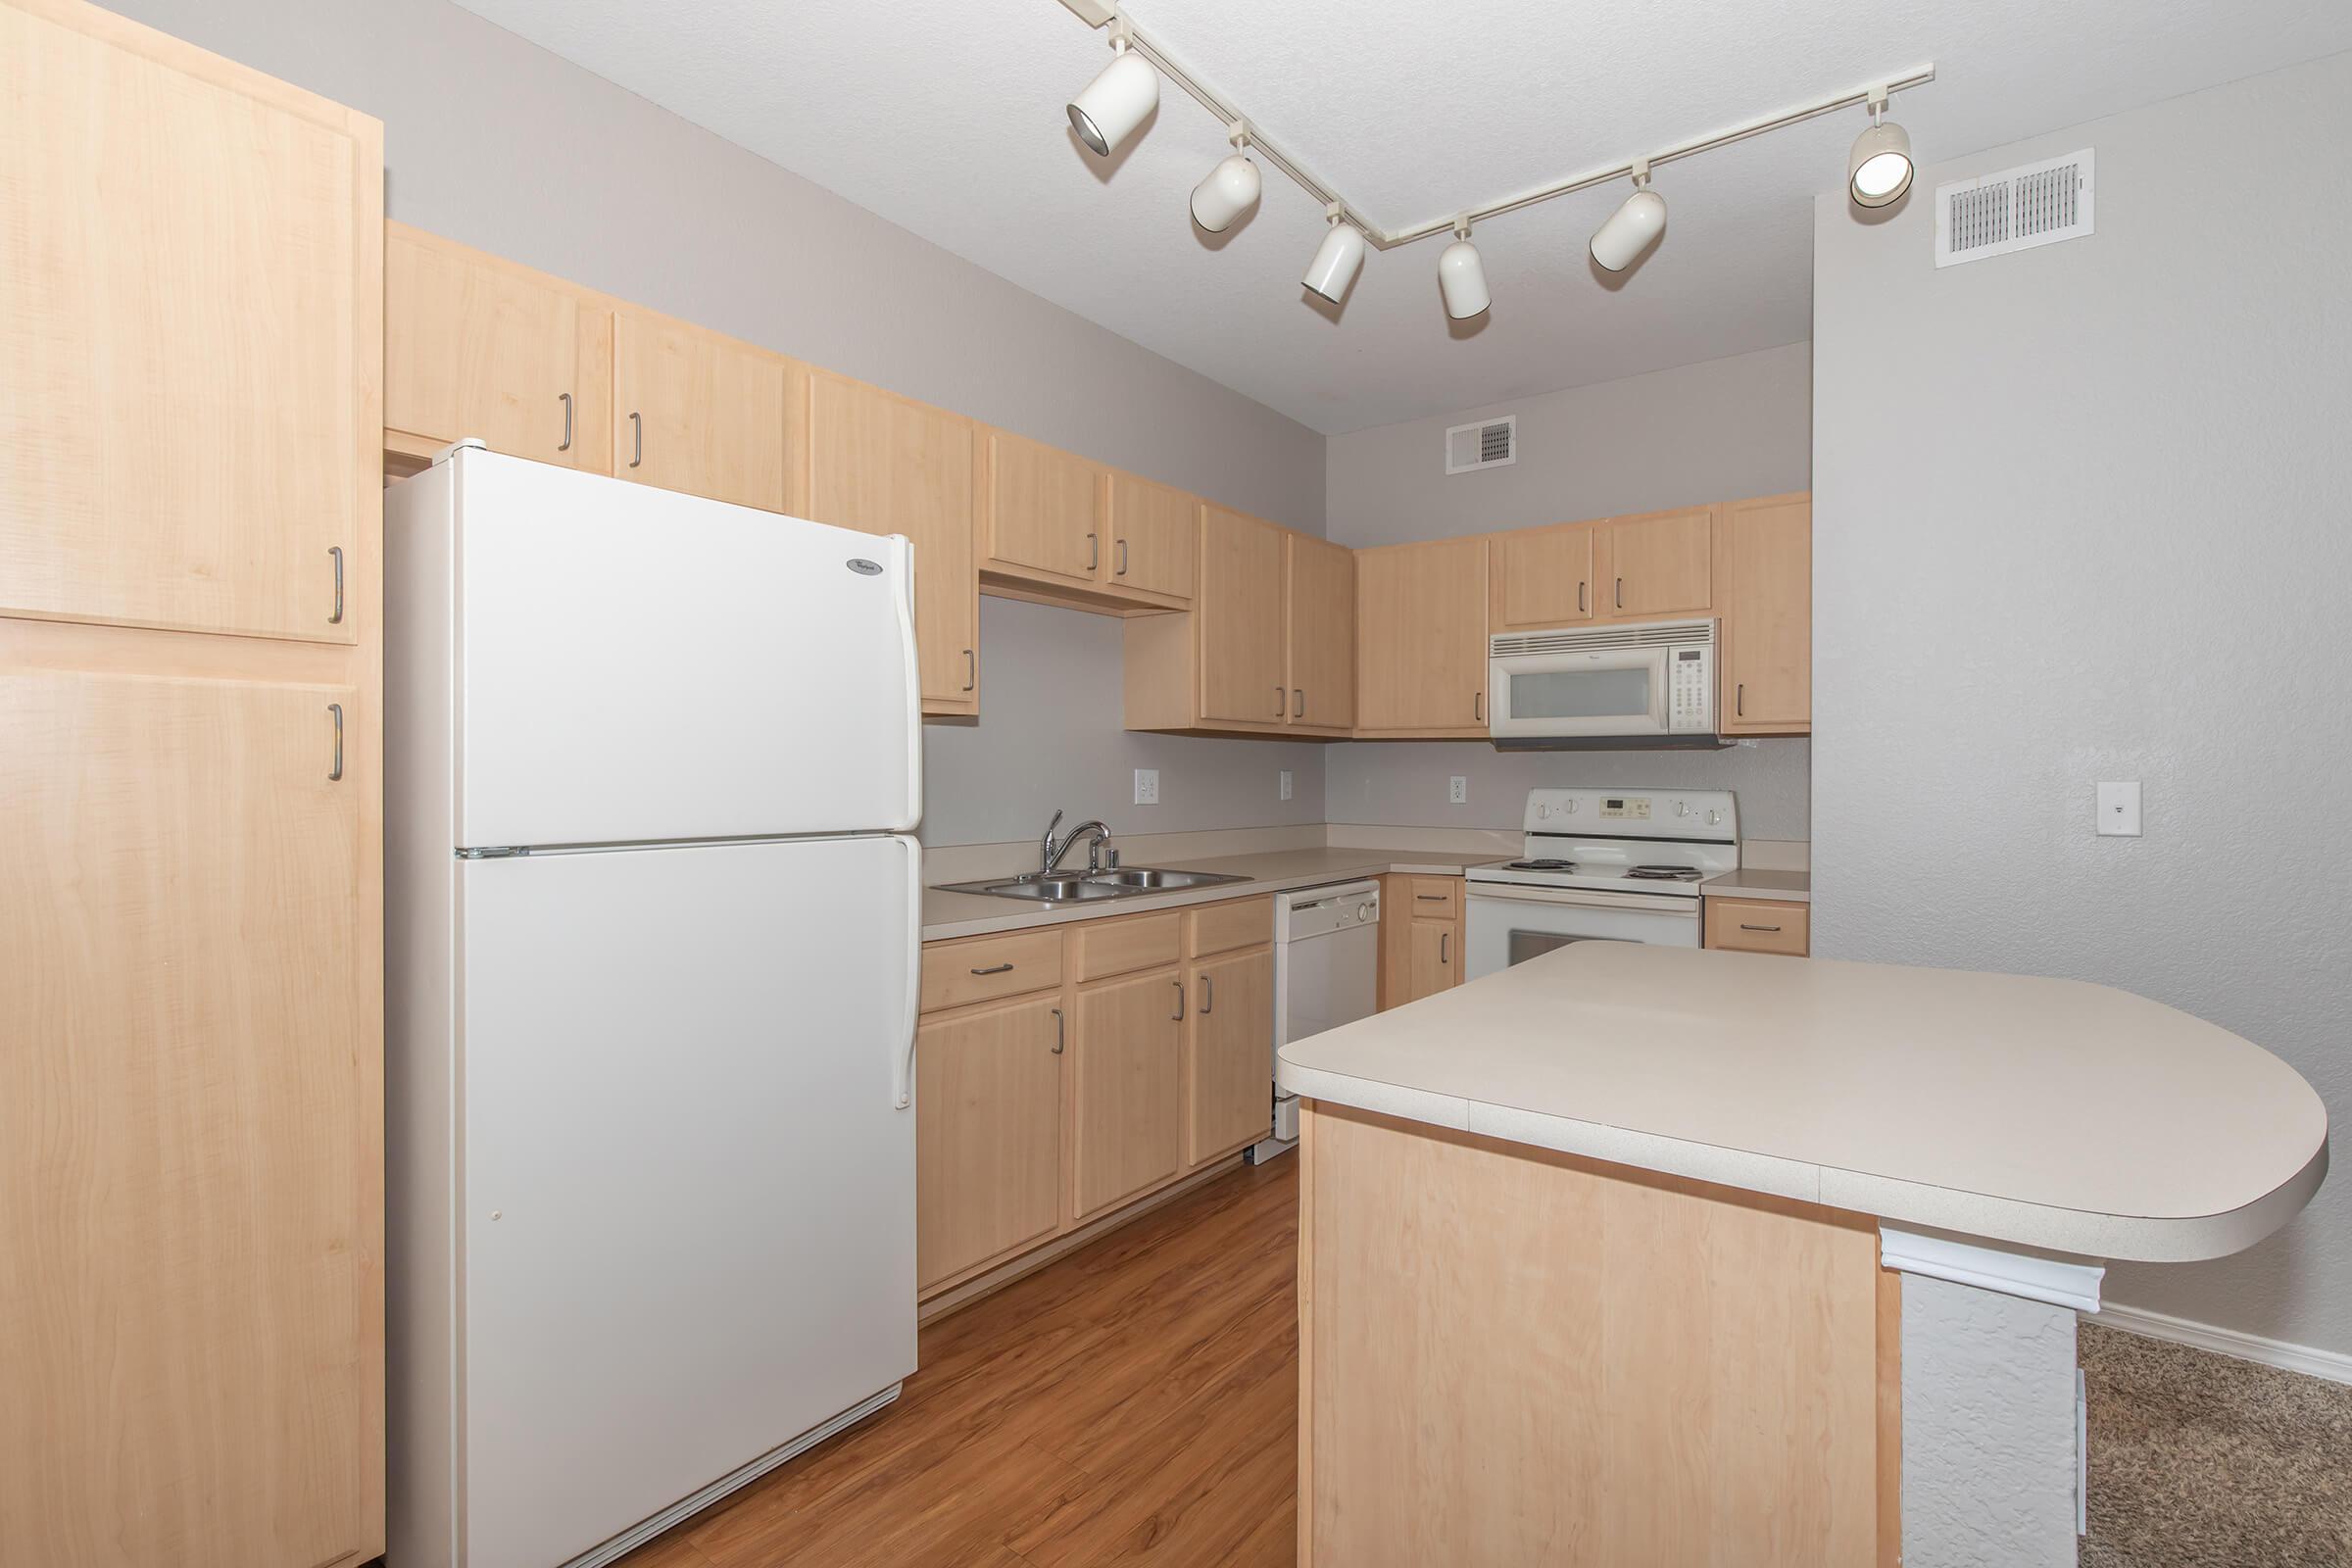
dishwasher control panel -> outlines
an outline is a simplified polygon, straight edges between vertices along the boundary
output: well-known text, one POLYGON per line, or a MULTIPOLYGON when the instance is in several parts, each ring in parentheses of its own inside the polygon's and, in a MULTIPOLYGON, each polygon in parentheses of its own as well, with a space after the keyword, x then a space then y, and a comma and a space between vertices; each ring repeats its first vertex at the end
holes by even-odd
POLYGON ((1380 888, 1377 881, 1359 881, 1337 886, 1297 890, 1276 896, 1274 940, 1279 944, 1377 924, 1380 918, 1380 888))

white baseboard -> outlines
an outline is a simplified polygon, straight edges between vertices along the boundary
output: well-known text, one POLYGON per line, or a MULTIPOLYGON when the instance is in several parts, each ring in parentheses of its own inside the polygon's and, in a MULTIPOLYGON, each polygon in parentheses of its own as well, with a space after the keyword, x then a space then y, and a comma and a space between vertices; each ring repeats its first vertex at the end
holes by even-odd
POLYGON ((2158 1313, 2110 1304, 2085 1319, 2102 1326, 2352 1386, 2352 1355, 2299 1346, 2158 1313))

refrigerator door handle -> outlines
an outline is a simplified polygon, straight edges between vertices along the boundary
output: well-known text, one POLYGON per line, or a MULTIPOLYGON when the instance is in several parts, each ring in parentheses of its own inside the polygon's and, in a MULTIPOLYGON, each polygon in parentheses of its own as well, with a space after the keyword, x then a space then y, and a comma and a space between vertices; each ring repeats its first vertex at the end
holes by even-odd
POLYGON ((904 1003, 906 1037, 894 1068, 895 1106, 903 1109, 910 1106, 919 1013, 922 944, 922 847, 912 836, 900 835, 896 838, 907 853, 906 906, 907 909, 907 945, 904 1003))
MULTIPOLYGON (((922 741, 922 681, 914 619, 914 600, 911 539, 902 535, 891 535, 899 587, 893 599, 901 636, 901 655, 906 685, 907 779, 906 820, 886 825, 894 831, 911 832, 920 824, 923 814, 922 741)), ((919 954, 919 908, 915 920, 919 954)), ((914 882, 919 894, 919 869, 914 882)))

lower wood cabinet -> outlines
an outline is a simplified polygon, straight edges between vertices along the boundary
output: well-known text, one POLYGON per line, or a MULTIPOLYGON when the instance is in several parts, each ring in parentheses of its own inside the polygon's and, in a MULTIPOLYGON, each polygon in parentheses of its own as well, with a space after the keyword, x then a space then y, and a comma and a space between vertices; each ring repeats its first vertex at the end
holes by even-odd
POLYGON ((927 1287, 1054 1233, 1061 1219, 1061 1082, 1068 1022, 1057 991, 1004 1005, 985 1005, 923 1021, 916 1037, 916 1087, 918 1111, 917 1285, 927 1287))
POLYGON ((1463 971, 1464 883, 1461 877, 1397 874, 1383 878, 1384 913, 1379 964, 1378 1003, 1383 1011, 1458 985, 1463 971))
POLYGON ((1790 901, 1771 901, 1710 896, 1704 900, 1704 945, 1710 949, 1803 956, 1809 954, 1809 904, 1790 901))
POLYGON ((1191 1002, 1185 1054, 1188 1107, 1186 1160, 1195 1166, 1266 1137, 1271 1127, 1270 1087, 1273 1041, 1273 960, 1270 947, 1194 962, 1189 971, 1191 1002))
POLYGON ((1083 987, 1077 993, 1071 1044, 1072 1152, 1072 1218, 1083 1221, 1176 1175, 1183 1162, 1180 1031, 1186 1015, 1186 987, 1180 970, 1167 968, 1083 987))

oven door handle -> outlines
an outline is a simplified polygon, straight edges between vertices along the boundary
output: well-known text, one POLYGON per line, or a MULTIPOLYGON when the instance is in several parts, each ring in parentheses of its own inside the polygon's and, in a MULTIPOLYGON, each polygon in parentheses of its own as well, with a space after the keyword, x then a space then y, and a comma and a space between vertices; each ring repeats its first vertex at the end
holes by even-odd
POLYGON ((1544 905, 1576 907, 1634 909, 1669 916, 1698 919, 1701 901, 1699 897, 1677 898, 1671 903, 1653 896, 1612 893, 1604 891, 1511 887, 1506 890, 1498 886, 1473 884, 1468 891, 1469 900, 1544 905))

